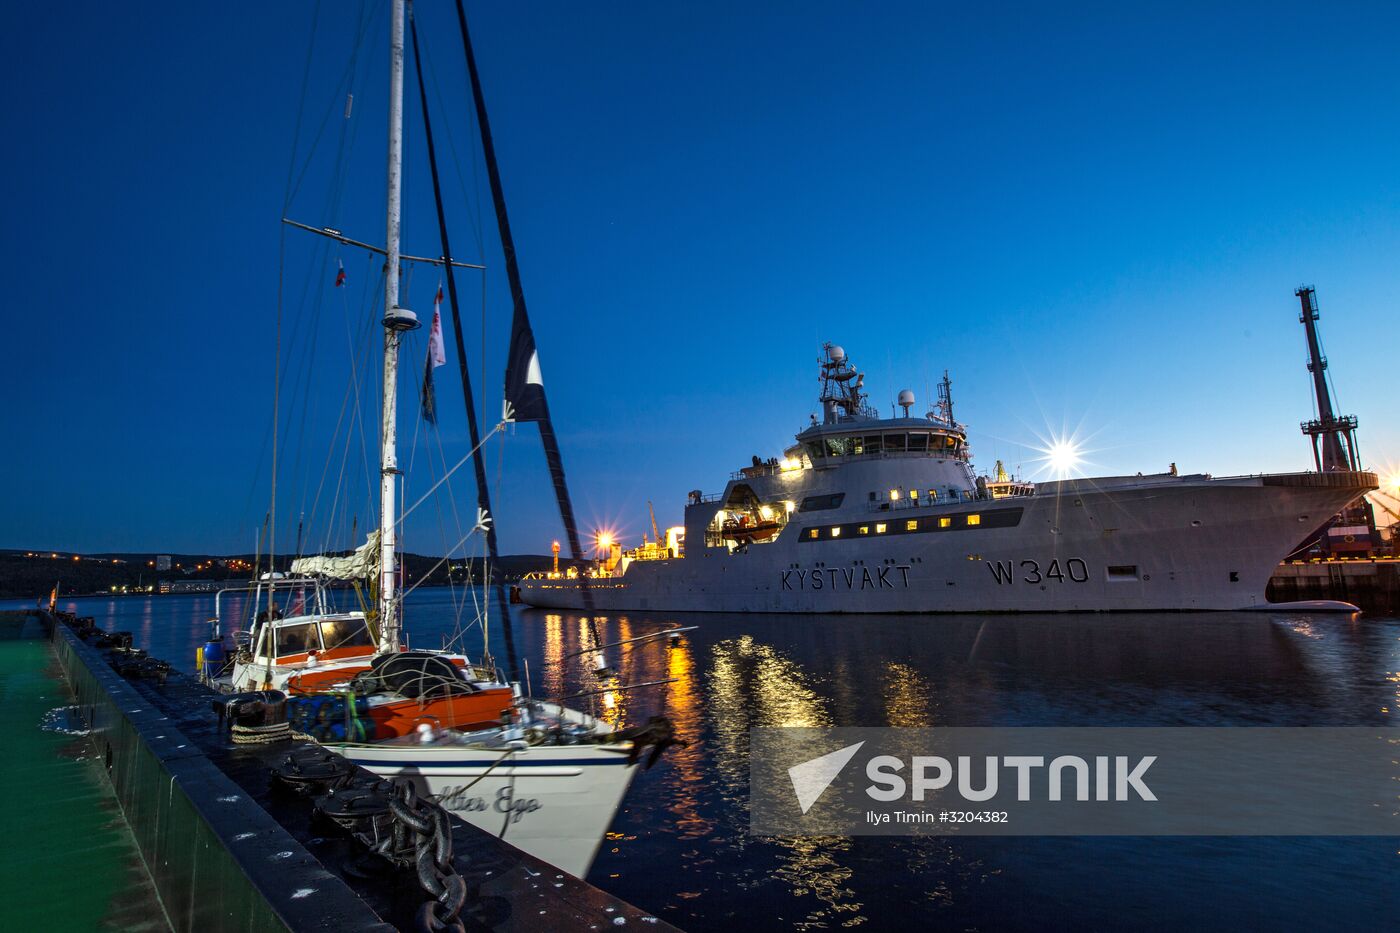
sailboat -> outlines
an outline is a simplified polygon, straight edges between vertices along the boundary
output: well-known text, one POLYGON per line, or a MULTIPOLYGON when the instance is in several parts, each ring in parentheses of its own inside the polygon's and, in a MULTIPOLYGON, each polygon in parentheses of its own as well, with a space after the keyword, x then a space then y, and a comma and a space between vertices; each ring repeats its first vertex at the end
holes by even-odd
MULTIPOLYGON (((288 721, 327 748, 383 777, 404 777, 457 816, 574 875, 585 875, 648 746, 650 764, 673 740, 668 722, 656 718, 641 728, 621 731, 586 713, 524 695, 518 683, 508 683, 490 665, 476 664, 464 654, 407 650, 402 642, 403 608, 397 561, 397 408, 399 353, 402 335, 419 327, 416 314, 399 304, 405 1, 392 0, 386 245, 384 284, 383 382, 381 400, 379 528, 351 556, 302 558, 292 564, 292 577, 269 574, 259 580, 253 600, 254 625, 219 685, 228 691, 279 690, 287 694, 288 721), (375 611, 335 612, 326 595, 330 581, 375 579, 375 611), (278 606, 274 595, 300 592, 294 613, 278 606)), ((488 531, 491 517, 478 508, 476 531, 488 531)), ((514 409, 506 402, 502 424, 514 421, 514 409)))

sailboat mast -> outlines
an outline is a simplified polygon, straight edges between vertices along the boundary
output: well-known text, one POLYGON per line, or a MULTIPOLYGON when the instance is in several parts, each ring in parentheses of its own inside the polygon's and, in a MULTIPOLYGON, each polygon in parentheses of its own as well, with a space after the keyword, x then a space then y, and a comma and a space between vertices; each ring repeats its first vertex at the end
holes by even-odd
MULTIPOLYGON (((456 6, 487 173, 498 223, 504 261, 513 302, 512 343, 521 327, 533 347, 522 283, 484 98, 462 0, 457 0, 456 6)), ((559 511, 573 558, 581 563, 585 558, 579 536, 565 477, 562 458, 550 417, 542 383, 535 382, 538 387, 538 408, 535 412, 516 411, 521 420, 537 420, 548 468, 554 484, 559 511)), ((591 611, 593 604, 586 577, 580 574, 579 585, 585 607, 591 611)))
POLYGON ((399 619, 395 602, 397 578, 396 545, 396 482, 398 473, 396 447, 397 372, 400 334, 416 325, 411 313, 399 308, 401 200, 405 0, 392 0, 387 179, 387 216, 384 307, 384 346, 381 445, 381 454, 379 626, 380 649, 386 651, 397 651, 399 647, 399 619))

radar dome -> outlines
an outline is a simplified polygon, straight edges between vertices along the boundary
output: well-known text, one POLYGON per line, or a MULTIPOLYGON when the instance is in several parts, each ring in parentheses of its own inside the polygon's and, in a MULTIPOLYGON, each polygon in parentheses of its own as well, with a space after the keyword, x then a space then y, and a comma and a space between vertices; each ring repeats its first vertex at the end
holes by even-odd
POLYGON ((846 355, 843 347, 837 346, 832 346, 829 351, 831 360, 835 362, 844 362, 846 355))
POLYGON ((915 395, 910 389, 904 389, 899 392, 898 397, 898 404, 905 407, 912 407, 915 403, 915 395))

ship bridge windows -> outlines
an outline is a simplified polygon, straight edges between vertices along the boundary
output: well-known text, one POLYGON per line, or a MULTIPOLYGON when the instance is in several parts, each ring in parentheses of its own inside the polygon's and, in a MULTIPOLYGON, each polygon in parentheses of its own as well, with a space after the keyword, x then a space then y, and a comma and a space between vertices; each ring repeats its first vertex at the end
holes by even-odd
POLYGON ((963 450, 963 440, 956 435, 921 431, 905 432, 901 431, 870 435, 842 435, 830 436, 804 442, 803 448, 813 461, 847 457, 907 453, 930 453, 941 457, 960 456, 963 450))
POLYGON ((827 456, 832 457, 846 456, 855 452, 855 444, 856 438, 845 436, 837 436, 825 438, 827 456))

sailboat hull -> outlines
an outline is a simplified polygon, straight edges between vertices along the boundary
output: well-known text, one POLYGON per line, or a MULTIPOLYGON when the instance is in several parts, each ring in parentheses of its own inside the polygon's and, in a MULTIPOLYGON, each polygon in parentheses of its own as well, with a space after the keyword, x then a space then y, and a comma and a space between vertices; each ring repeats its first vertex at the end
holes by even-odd
POLYGON ((330 746, 357 764, 385 778, 402 777, 411 779, 419 793, 436 799, 451 815, 501 838, 520 849, 580 878, 586 875, 638 766, 628 761, 628 745, 586 745, 535 747, 511 752, 455 746, 330 746))

